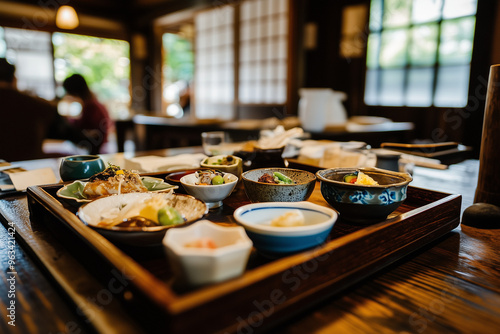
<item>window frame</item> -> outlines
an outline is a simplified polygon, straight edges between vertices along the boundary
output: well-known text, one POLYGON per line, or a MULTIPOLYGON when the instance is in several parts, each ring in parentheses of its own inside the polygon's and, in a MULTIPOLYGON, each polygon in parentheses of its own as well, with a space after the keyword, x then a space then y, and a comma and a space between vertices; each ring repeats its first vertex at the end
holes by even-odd
MULTIPOLYGON (((387 117, 394 121, 413 122, 415 126, 414 138, 427 138, 434 141, 456 141, 473 148, 470 158, 478 158, 480 149, 487 83, 489 75, 490 64, 500 63, 500 54, 494 43, 500 35, 500 26, 496 23, 497 17, 500 13, 500 4, 487 0, 478 0, 476 15, 476 26, 473 41, 473 50, 472 54, 467 105, 463 108, 425 107, 411 107, 377 106, 366 105, 363 100, 352 114, 387 117)), ((358 96, 364 98, 366 68, 366 51, 365 56, 357 66, 355 71, 360 73, 358 85, 358 96)), ((371 0, 362 0, 368 7, 371 0)))
MULTIPOLYGON (((298 80, 299 76, 298 72, 299 56, 298 45, 301 35, 298 28, 297 21, 297 3, 293 0, 286 0, 288 6, 287 39, 286 58, 287 56, 286 77, 286 101, 282 103, 241 103, 238 98, 239 90, 240 40, 240 16, 241 2, 231 3, 226 5, 235 7, 235 13, 233 23, 233 30, 234 36, 233 51, 234 59, 233 64, 234 78, 233 119, 245 119, 250 118, 259 119, 271 117, 276 117, 280 119, 297 114, 298 94, 298 80)), ((155 26, 155 35, 156 45, 155 50, 159 50, 162 48, 161 41, 161 35, 168 29, 168 25, 164 24, 155 26)), ((204 10, 208 10, 214 7, 208 7, 190 12, 191 18, 189 19, 194 21, 194 16, 198 13, 204 10)), ((155 105, 156 96, 161 96, 159 91, 155 90, 152 94, 152 104, 155 105)), ((194 104, 191 109, 196 113, 196 105, 194 104)), ((194 57, 197 57, 196 47, 194 53, 194 57)), ((157 108, 155 113, 162 113, 157 108)))
MULTIPOLYGON (((391 108, 456 108, 456 106, 436 106, 436 96, 438 85, 439 70, 448 67, 469 65, 469 70, 468 87, 467 92, 469 92, 472 73, 471 71, 474 51, 475 47, 475 39, 478 7, 476 7, 476 13, 472 15, 466 15, 448 19, 443 18, 443 11, 446 0, 442 0, 439 19, 419 23, 415 23, 410 19, 408 24, 395 27, 385 27, 382 21, 377 29, 370 28, 370 14, 367 19, 368 40, 373 33, 379 35, 376 56, 376 66, 371 69, 368 65, 368 58, 365 63, 366 68, 365 72, 363 96, 363 102, 368 108, 372 107, 391 108), (443 23, 471 17, 474 18, 473 48, 469 62, 442 65, 440 62, 440 48, 442 37, 442 27, 443 23), (437 38, 433 64, 425 65, 411 65, 411 59, 410 50, 412 46, 412 29, 423 26, 428 24, 435 24, 437 27, 437 38), (396 66, 388 68, 384 67, 380 64, 380 57, 383 31, 404 30, 408 39, 405 57, 405 66, 396 66), (431 104, 427 106, 408 105, 408 96, 409 78, 411 69, 427 68, 432 69, 432 75, 431 104), (402 89, 403 95, 403 105, 394 105, 382 104, 380 100, 382 81, 382 71, 393 70, 403 70, 403 85, 402 89), (376 104, 366 104, 366 84, 367 74, 369 70, 377 71, 376 95, 380 97, 376 104)), ((381 0, 381 16, 383 22, 384 12, 384 0, 381 0)), ((372 0, 367 0, 371 11, 371 6, 372 0)), ((368 41, 367 39, 366 56, 368 55, 368 41)), ((468 104, 468 100, 466 103, 464 107, 468 104)), ((477 5, 479 7, 479 0, 477 5)))

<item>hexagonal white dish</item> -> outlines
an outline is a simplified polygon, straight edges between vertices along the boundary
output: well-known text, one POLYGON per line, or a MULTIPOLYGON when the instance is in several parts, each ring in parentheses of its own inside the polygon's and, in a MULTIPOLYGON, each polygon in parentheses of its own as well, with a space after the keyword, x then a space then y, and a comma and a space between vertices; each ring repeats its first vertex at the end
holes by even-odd
POLYGON ((221 226, 205 219, 184 228, 172 229, 168 230, 163 240, 163 244, 165 248, 171 266, 178 279, 192 285, 199 285, 218 282, 241 275, 245 269, 252 247, 252 242, 247 236, 243 227, 239 226, 229 227, 221 226), (185 245, 201 238, 210 238, 218 248, 213 249, 207 248, 188 247, 185 245))

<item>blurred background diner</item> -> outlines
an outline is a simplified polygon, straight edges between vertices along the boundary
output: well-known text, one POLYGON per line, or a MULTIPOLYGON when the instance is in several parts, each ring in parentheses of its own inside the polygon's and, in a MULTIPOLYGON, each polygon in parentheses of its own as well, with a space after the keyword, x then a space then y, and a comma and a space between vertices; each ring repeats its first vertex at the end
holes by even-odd
POLYGON ((113 125, 108 112, 105 106, 99 102, 94 93, 90 90, 84 77, 78 74, 73 74, 64 80, 63 86, 67 94, 77 99, 81 106, 81 111, 79 117, 71 120, 76 129, 81 132, 87 139, 87 149, 90 154, 106 153, 102 151, 103 144, 107 144, 109 133, 113 125))
POLYGON ((4 58, 0 58, 0 114, 2 118, 2 125, 0 135, 0 157, 5 160, 12 161, 53 157, 62 156, 63 152, 46 153, 43 149, 44 138, 54 138, 65 139, 75 143, 84 139, 77 130, 63 117, 57 111, 56 105, 39 97, 20 91, 17 87, 16 68, 4 58))
MULTIPOLYGON (((306 138, 318 140, 361 141, 376 149, 384 142, 411 143, 456 142, 466 148, 460 158, 479 157, 489 66, 500 62, 500 50, 496 42, 500 35, 500 7, 494 0, 356 0, 352 1, 296 0, 185 1, 181 0, 146 1, 90 0, 47 3, 34 0, 5 1, 0 0, 0 56, 16 66, 17 90, 57 104, 58 117, 82 123, 86 112, 85 98, 68 90, 64 81, 74 73, 81 75, 103 113, 99 120, 97 142, 89 146, 68 134, 65 138, 44 132, 42 147, 21 156, 14 155, 15 148, 11 141, 2 140, 0 158, 8 160, 39 158, 42 154, 105 153, 163 148, 201 144, 201 132, 223 130, 235 142, 258 139, 263 129, 302 127, 306 138)), ((21 134, 31 123, 42 124, 31 116, 10 126, 21 134)), ((1 116, 5 120, 17 112, 16 106, 2 104, 1 116)))

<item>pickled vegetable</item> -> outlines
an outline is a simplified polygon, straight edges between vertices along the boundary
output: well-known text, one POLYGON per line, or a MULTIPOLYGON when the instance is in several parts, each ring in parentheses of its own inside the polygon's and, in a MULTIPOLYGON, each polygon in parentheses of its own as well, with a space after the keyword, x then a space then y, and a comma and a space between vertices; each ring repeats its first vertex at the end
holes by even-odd
POLYGON ((349 183, 353 184, 366 185, 378 185, 378 183, 372 178, 366 174, 360 171, 358 172, 353 173, 349 174, 346 174, 343 179, 343 181, 349 183))
POLYGON ((293 184, 294 182, 290 178, 279 172, 273 172, 274 176, 277 182, 277 183, 284 184, 293 184))
POLYGON ((211 181, 212 185, 219 185, 224 183, 224 180, 222 176, 220 175, 215 175, 217 176, 213 177, 211 181))
POLYGON ((258 182, 268 183, 273 184, 295 184, 295 182, 291 179, 283 174, 279 172, 273 172, 273 175, 266 173, 264 173, 260 178, 259 176, 258 182))
POLYGON ((345 182, 354 184, 357 180, 358 174, 358 172, 354 172, 356 173, 347 174, 344 176, 343 181, 345 182))
POLYGON ((216 243, 211 239, 207 237, 203 238, 200 238, 187 243, 184 245, 185 247, 194 248, 199 248, 216 249, 217 247, 216 243))
POLYGON ((175 225, 179 224, 184 223, 184 219, 180 213, 174 207, 168 206, 167 207, 161 208, 158 212, 157 217, 159 224, 163 225, 164 226, 175 225))

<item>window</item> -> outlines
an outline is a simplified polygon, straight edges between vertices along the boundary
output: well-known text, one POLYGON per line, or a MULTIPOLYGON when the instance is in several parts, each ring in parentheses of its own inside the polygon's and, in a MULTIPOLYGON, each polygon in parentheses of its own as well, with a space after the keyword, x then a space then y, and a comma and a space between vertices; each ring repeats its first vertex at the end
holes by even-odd
MULTIPOLYGON (((53 100, 64 95, 62 84, 65 78, 74 73, 82 74, 86 79, 91 89, 106 106, 113 118, 120 118, 128 116, 130 101, 129 82, 130 75, 129 44, 124 41, 63 33, 53 33, 41 31, 0 27, 0 57, 5 57, 10 62, 16 65, 17 86, 19 90, 31 93, 47 100, 53 100)), ((82 108, 74 106, 70 109, 61 109, 63 114, 76 116, 82 108)))
POLYGON ((260 105, 283 104, 287 103, 288 83, 287 79, 288 67, 288 17, 289 5, 288 0, 246 0, 237 5, 228 5, 201 12, 195 16, 196 41, 195 80, 195 105, 197 118, 210 118, 231 119, 235 117, 237 107, 244 105, 260 105))
POLYGON ((4 57, 10 62, 16 65, 16 76, 18 89, 46 99, 51 100, 55 98, 54 74, 53 75, 52 55, 51 34, 47 32, 10 28, 4 27, 0 32, 0 56, 4 57))
POLYGON ((241 7, 240 22, 239 93, 239 102, 244 103, 285 103, 287 95, 287 48, 288 26, 288 5, 286 1, 271 1, 261 0, 243 2, 241 7))
POLYGON ((370 31, 367 52, 367 68, 364 99, 367 105, 393 106, 440 107, 464 107, 467 103, 470 70, 477 4, 477 0, 371 0, 369 25, 370 31))
POLYGON ((235 77, 234 64, 235 60, 234 21, 234 6, 224 6, 222 7, 202 12, 195 17, 196 40, 195 83, 195 106, 196 116, 201 119, 214 118, 229 119, 233 118, 234 112, 233 108, 235 77))
POLYGON ((179 118, 183 116, 185 112, 189 112, 190 108, 190 86, 192 82, 194 73, 194 56, 192 42, 192 24, 184 24, 178 33, 164 33, 162 37, 163 51, 163 83, 162 108, 168 116, 179 118))
POLYGON ((60 89, 58 95, 63 96, 62 85, 64 79, 72 74, 77 73, 84 76, 89 86, 101 102, 106 105, 112 118, 125 118, 129 114, 130 96, 130 71, 129 44, 124 41, 63 33, 53 33, 52 40, 54 47, 54 57, 55 79, 60 89))

